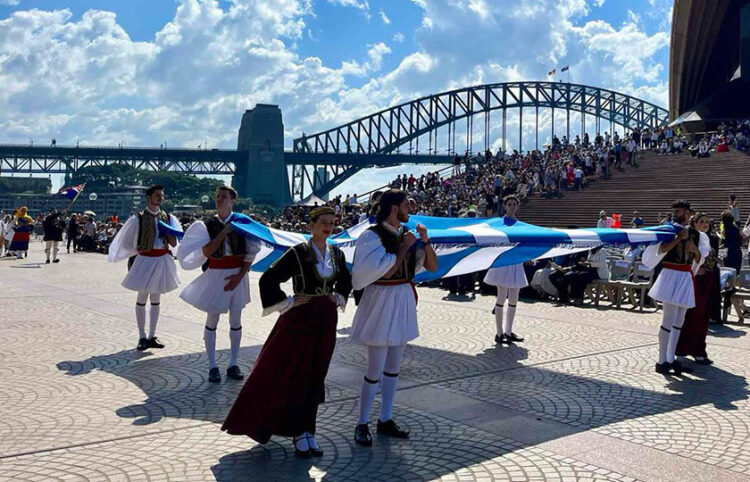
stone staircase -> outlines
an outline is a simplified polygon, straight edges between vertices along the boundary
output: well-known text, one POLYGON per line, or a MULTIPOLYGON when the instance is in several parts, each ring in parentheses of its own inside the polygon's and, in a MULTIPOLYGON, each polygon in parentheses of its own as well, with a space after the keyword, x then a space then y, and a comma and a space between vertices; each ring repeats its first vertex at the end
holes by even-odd
POLYGON ((647 226, 656 224, 658 213, 667 213, 673 200, 682 199, 690 201, 695 210, 706 212, 718 222, 721 213, 726 207, 729 195, 735 194, 740 204, 740 211, 743 223, 750 210, 750 156, 742 152, 732 151, 727 153, 713 153, 710 158, 702 159, 693 158, 688 154, 669 156, 658 156, 650 152, 644 153, 639 168, 625 167, 625 172, 615 170, 609 180, 601 178, 593 182, 583 191, 567 191, 562 199, 530 198, 523 203, 518 215, 520 220, 536 225, 552 227, 566 227, 570 225, 581 227, 595 227, 599 211, 605 209, 610 216, 613 212, 621 214, 624 227, 628 227, 634 211, 639 211, 647 226))

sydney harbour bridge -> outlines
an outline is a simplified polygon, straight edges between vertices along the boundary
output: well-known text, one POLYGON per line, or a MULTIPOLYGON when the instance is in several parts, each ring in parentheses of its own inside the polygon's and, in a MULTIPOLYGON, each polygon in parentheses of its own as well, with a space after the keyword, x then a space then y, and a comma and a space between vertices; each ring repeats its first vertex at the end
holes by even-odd
POLYGON ((362 169, 407 164, 432 164, 451 163, 454 155, 492 147, 491 130, 500 129, 503 150, 508 146, 508 112, 518 118, 517 146, 527 149, 540 147, 540 116, 550 115, 550 127, 541 136, 582 135, 586 131, 599 132, 604 128, 610 131, 662 126, 668 122, 668 111, 649 102, 606 89, 572 83, 527 81, 477 85, 426 96, 391 107, 328 130, 294 139, 291 151, 285 151, 282 116, 278 106, 261 104, 243 114, 236 150, 76 146, 0 145, 0 168, 2 173, 38 174, 43 173, 70 173, 88 166, 102 166, 118 163, 144 169, 174 171, 200 175, 233 175, 233 183, 242 197, 251 197, 255 202, 279 205, 310 193, 324 195, 362 169), (534 128, 533 141, 523 138, 524 126, 529 124, 529 116, 533 116, 534 128), (554 125, 562 112, 565 116, 562 125, 554 125), (571 125, 571 112, 576 125, 571 125))

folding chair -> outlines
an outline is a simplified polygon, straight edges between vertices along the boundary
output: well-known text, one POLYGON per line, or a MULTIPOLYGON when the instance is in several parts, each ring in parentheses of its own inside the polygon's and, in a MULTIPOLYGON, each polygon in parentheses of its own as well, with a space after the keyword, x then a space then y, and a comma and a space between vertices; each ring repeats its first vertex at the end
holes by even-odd
POLYGON ((650 269, 642 263, 639 262, 634 265, 632 279, 631 281, 623 281, 619 283, 623 289, 633 307, 638 307, 640 311, 643 311, 647 290, 651 287, 653 280, 653 270, 650 269), (640 301, 636 301, 636 292, 640 292, 640 301))

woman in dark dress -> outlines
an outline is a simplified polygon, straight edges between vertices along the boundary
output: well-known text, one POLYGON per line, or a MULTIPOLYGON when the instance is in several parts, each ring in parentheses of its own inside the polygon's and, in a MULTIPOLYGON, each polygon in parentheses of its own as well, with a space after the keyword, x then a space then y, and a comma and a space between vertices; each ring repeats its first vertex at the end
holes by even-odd
POLYGON ((337 307, 343 309, 352 288, 351 277, 342 250, 325 242, 335 227, 334 209, 320 206, 310 213, 312 239, 289 249, 267 269, 260 279, 259 285, 264 316, 278 310, 281 314, 263 347, 252 371, 222 426, 222 430, 234 435, 246 435, 264 445, 273 435, 293 437, 296 455, 305 458, 324 455, 315 440, 317 408, 325 399, 324 382, 336 342, 337 307), (288 296, 281 290, 280 285, 293 277, 294 296, 288 296))
POLYGON ((738 274, 740 271, 742 261, 741 242, 741 233, 739 228, 736 224, 734 217, 730 211, 724 211, 722 214, 722 223, 724 231, 724 245, 727 249, 727 255, 724 259, 724 266, 734 268, 738 274))
POLYGON ((682 356, 692 356, 698 364, 709 365, 713 363, 707 356, 706 347, 706 337, 708 332, 709 320, 713 312, 720 288, 718 258, 719 238, 713 231, 709 217, 704 213, 698 213, 692 218, 691 225, 709 237, 711 252, 705 259, 694 278, 695 294, 695 306, 687 311, 675 355, 682 356))

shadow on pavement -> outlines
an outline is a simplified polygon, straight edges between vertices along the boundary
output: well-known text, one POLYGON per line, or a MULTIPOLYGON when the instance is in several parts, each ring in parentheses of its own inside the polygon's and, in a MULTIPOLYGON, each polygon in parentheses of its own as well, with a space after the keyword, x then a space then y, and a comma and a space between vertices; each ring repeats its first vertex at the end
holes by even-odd
MULTIPOLYGON (((449 393, 456 393, 567 425, 573 433, 629 420, 712 403, 718 410, 736 410, 735 402, 747 399, 746 379, 713 366, 697 367, 692 375, 667 380, 653 373, 653 364, 644 362, 636 366, 605 366, 583 372, 593 374, 589 377, 566 373, 563 361, 554 363, 558 367, 524 366, 519 362, 527 357, 527 350, 521 346, 489 348, 475 355, 469 355, 409 344, 402 366, 402 378, 449 393), (608 381, 621 375, 626 384, 608 381)), ((296 459, 290 441, 276 437, 268 444, 222 456, 212 470, 217 480, 309 480, 314 477, 330 480, 427 479, 443 476, 524 448, 524 444, 495 436, 487 437, 487 432, 438 416, 428 410, 418 410, 401 405, 395 408, 396 421, 412 430, 412 438, 407 441, 376 440, 372 448, 357 447, 352 441, 359 385, 346 387, 327 383, 327 403, 320 408, 318 441, 327 454, 321 459, 296 459)), ((124 378, 143 390, 147 398, 143 403, 117 408, 116 413, 138 425, 150 425, 166 417, 184 418, 221 424, 243 383, 225 380, 218 384, 207 384, 207 363, 203 352, 171 356, 154 356, 147 352, 124 351, 78 361, 62 361, 56 367, 71 376, 81 376, 99 370, 124 378)), ((364 369, 365 349, 349 338, 339 338, 332 364, 364 369)), ((242 348, 240 364, 247 372, 261 346, 242 348)), ((222 372, 227 366, 228 349, 217 353, 222 372)), ((561 436, 542 433, 537 443, 561 436)), ((595 362, 596 357, 582 357, 582 364, 595 362)), ((405 390, 418 389, 403 383, 405 390)))

